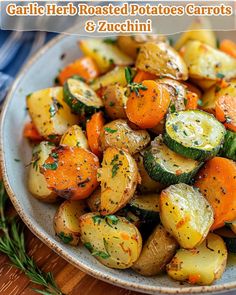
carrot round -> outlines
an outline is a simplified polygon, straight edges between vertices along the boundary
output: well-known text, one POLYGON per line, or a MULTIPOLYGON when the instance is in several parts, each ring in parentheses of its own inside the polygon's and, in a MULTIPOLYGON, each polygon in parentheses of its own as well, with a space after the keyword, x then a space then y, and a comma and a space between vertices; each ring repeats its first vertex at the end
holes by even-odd
POLYGON ((86 125, 86 130, 88 141, 89 146, 92 152, 99 157, 103 156, 102 155, 102 151, 100 146, 99 137, 102 130, 105 122, 102 112, 100 112, 93 114, 93 115, 86 125))
POLYGON ((87 82, 95 78, 99 75, 99 71, 97 66, 93 59, 89 57, 83 57, 81 58, 76 60, 72 63, 66 66, 59 74, 58 79, 61 85, 63 85, 65 81, 69 78, 74 75, 77 75, 84 79, 87 82))
POLYGON ((43 139, 43 138, 39 133, 35 126, 32 122, 29 122, 25 124, 23 132, 23 136, 28 139, 32 141, 42 141, 43 139))
POLYGON ((224 123, 225 127, 233 131, 236 131, 236 97, 234 97, 229 95, 225 95, 220 97, 219 97, 216 103, 215 109, 216 117, 219 121, 224 123))
POLYGON ((215 219, 211 229, 213 230, 224 226, 225 222, 234 220, 236 217, 236 163, 233 161, 225 158, 219 157, 215 157, 207 162, 203 168, 199 172, 195 186, 199 188, 201 192, 206 198, 210 204, 213 208, 214 212, 214 217, 215 219))
POLYGON ((187 93, 187 97, 186 110, 192 110, 197 109, 198 105, 198 102, 199 98, 197 94, 193 92, 189 91, 187 93))
POLYGON ((236 58, 236 43, 230 40, 226 39, 224 39, 220 44, 220 50, 236 58))
POLYGON ((97 157, 92 153, 84 149, 79 147, 60 146, 55 148, 42 166, 41 171, 45 177, 49 189, 50 189, 60 196, 67 199, 75 200, 87 198, 96 188, 98 186, 97 177, 97 170, 99 166, 99 161, 97 157))
POLYGON ((139 83, 145 80, 152 80, 157 79, 157 76, 151 73, 139 70, 138 71, 133 80, 133 82, 138 83, 139 83))
POLYGON ((143 90, 139 89, 137 94, 135 91, 130 93, 127 103, 126 108, 126 113, 128 118, 131 122, 144 129, 147 128, 152 128, 156 126, 164 117, 167 112, 170 102, 170 96, 165 86, 153 80, 146 80, 141 83, 147 90, 143 90))

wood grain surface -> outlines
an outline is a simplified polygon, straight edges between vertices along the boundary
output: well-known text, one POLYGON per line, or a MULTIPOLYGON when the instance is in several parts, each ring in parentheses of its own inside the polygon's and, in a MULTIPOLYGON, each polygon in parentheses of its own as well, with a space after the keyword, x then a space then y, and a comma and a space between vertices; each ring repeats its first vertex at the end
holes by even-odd
MULTIPOLYGON (((27 229, 25 230, 27 253, 34 258, 39 267, 46 271, 51 271, 54 275, 55 278, 63 293, 70 295, 138 295, 139 293, 127 290, 105 283, 88 275, 71 265, 55 253, 44 244, 27 229)), ((11 265, 7 257, 0 252, 0 295, 34 295, 39 293, 34 292, 32 288, 38 288, 38 286, 31 283, 25 275, 17 269, 11 265)))

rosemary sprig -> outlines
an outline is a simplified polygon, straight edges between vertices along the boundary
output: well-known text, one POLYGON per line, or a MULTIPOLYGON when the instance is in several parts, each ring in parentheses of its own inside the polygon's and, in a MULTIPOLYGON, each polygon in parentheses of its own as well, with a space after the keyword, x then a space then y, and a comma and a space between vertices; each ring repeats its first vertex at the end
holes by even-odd
POLYGON ((131 68, 127 67, 125 69, 125 74, 126 80, 128 85, 127 85, 130 91, 131 92, 135 92, 136 95, 139 96, 139 90, 147 90, 147 87, 145 86, 141 83, 139 83, 133 82, 132 72, 131 68))
POLYGON ((7 255, 13 265, 25 273, 32 282, 39 285, 43 286, 45 290, 34 289, 37 293, 45 295, 63 295, 63 294, 55 282, 52 273, 48 272, 44 272, 38 268, 33 259, 26 254, 24 233, 19 219, 16 217, 9 219, 6 218, 5 213, 6 204, 8 196, 6 192, 2 181, 0 181, 0 228, 3 234, 0 237, 0 251, 7 255))

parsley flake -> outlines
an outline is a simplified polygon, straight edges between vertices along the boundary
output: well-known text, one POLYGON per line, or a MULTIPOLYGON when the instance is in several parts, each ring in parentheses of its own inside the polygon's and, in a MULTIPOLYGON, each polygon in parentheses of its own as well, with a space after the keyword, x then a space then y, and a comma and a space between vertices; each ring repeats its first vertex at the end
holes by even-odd
POLYGON ((103 129, 107 132, 112 134, 118 131, 117 129, 113 129, 108 127, 106 127, 103 129))
POLYGON ((60 232, 60 233, 56 235, 66 244, 70 243, 73 239, 72 235, 70 234, 68 235, 63 232, 60 232))

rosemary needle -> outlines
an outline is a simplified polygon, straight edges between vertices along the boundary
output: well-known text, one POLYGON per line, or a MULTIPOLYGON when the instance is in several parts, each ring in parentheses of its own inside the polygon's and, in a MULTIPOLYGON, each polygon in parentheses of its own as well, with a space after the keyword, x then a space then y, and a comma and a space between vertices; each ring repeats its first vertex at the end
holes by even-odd
POLYGON ((44 290, 34 289, 37 293, 45 295, 63 295, 63 294, 57 285, 53 277, 52 273, 48 272, 44 272, 37 266, 32 258, 26 254, 24 233, 19 219, 15 217, 11 219, 7 219, 5 215, 6 202, 8 197, 7 195, 2 181, 0 181, 0 228, 3 234, 0 237, 0 251, 7 255, 13 265, 25 273, 32 282, 39 285, 44 287, 44 290))

